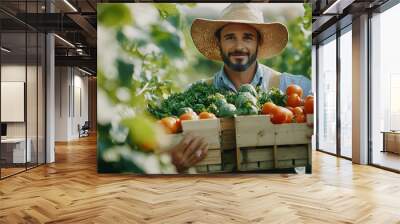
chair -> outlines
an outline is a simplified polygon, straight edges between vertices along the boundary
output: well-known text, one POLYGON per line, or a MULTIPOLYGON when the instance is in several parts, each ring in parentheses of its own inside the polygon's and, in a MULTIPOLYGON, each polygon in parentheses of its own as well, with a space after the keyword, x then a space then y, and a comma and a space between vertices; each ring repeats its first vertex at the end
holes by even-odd
POLYGON ((89 121, 85 121, 84 125, 83 125, 80 127, 79 123, 78 126, 79 138, 83 137, 87 137, 89 135, 89 131, 90 127, 89 121))

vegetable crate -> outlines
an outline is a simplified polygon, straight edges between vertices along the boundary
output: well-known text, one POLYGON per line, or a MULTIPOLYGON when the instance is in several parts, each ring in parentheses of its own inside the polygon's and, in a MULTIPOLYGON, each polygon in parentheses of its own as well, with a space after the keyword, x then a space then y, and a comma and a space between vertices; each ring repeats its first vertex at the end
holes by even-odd
POLYGON ((189 133, 189 132, 193 133, 198 136, 205 138, 205 139, 208 144, 208 152, 206 157, 200 162, 196 166, 196 170, 198 173, 202 173, 219 172, 223 171, 222 167, 221 150, 220 151, 221 145, 221 138, 220 140, 221 132, 220 119, 205 119, 203 120, 192 120, 182 121, 182 126, 183 134, 189 133))
MULTIPOLYGON (((204 160, 197 164, 195 168, 198 173, 216 173, 237 171, 251 171, 290 168, 305 166, 307 173, 311 173, 311 140, 306 136, 312 134, 312 129, 305 123, 271 124, 269 115, 252 115, 250 116, 239 116, 235 118, 226 118, 182 121, 182 127, 183 133, 175 135, 175 144, 179 142, 183 135, 190 132, 198 136, 205 138, 209 145, 208 153, 204 160)), ((306 119, 313 119, 312 115, 308 115, 306 119)))
MULTIPOLYGON (((312 128, 308 127, 306 123, 293 123, 275 124, 271 123, 269 115, 252 115, 250 116, 239 116, 235 118, 236 142, 236 165, 238 170, 243 171, 256 170, 277 169, 290 168, 306 166, 306 173, 311 173, 312 160, 311 143, 312 128)), ((313 120, 313 115, 307 115, 307 120, 313 120)))

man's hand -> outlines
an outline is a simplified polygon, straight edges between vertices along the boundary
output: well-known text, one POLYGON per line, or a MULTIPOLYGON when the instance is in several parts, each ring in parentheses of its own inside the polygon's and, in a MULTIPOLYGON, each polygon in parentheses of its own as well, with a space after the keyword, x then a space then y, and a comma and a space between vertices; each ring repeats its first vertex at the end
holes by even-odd
MULTIPOLYGON (((313 121, 307 121, 307 126, 312 129, 314 130, 314 125, 313 121)), ((311 134, 307 134, 307 138, 311 139, 313 134, 312 132, 311 134)))
POLYGON ((208 150, 208 144, 203 137, 199 137, 189 133, 185 135, 178 145, 175 146, 171 151, 172 162, 175 166, 178 172, 182 172, 198 163, 203 159, 204 159, 207 154, 208 150))

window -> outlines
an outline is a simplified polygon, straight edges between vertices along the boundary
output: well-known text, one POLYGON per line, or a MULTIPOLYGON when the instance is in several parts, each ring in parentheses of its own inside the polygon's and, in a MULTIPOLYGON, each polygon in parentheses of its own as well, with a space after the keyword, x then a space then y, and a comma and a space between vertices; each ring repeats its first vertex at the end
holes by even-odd
POLYGON ((340 154, 345 157, 352 158, 352 93, 352 38, 351 25, 349 27, 345 29, 340 37, 340 145, 340 154))
MULTIPOLYGON (((400 102, 398 98, 400 94, 400 66, 398 54, 400 51, 400 46, 398 43, 400 38, 400 34, 399 30, 395 28, 400 20, 400 6, 399 4, 381 13, 373 15, 371 22, 372 35, 371 39, 372 43, 371 54, 371 97, 370 101, 371 105, 371 115, 372 155, 372 163, 378 165, 393 169, 400 170, 400 155, 386 151, 382 152, 384 148, 383 132, 394 130, 400 130, 400 102)), ((400 142, 400 135, 396 141, 400 142)))
POLYGON ((336 153, 336 98, 337 94, 336 87, 336 40, 334 35, 332 38, 325 43, 321 44, 318 49, 318 112, 318 149, 324 151, 332 153, 336 153))

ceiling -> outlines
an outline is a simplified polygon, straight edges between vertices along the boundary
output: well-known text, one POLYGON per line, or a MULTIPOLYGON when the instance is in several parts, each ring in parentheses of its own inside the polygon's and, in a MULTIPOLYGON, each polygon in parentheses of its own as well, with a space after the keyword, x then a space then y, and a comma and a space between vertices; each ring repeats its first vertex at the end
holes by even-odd
MULTIPOLYGON (((96 33, 97 20, 96 13, 96 4, 107 2, 131 2, 133 1, 95 0, 47 0, 47 6, 45 0, 0 0, 0 21, 4 39, 2 43, 9 43, 9 47, 15 48, 15 54, 24 54, 32 52, 36 46, 33 42, 28 44, 27 52, 25 52, 25 38, 20 39, 16 33, 23 31, 27 28, 32 31, 47 32, 55 32, 58 36, 55 40, 56 65, 73 65, 81 67, 96 73, 97 34, 96 33)), ((383 4, 388 0, 335 0, 318 0, 310 0, 306 2, 312 3, 313 13, 313 40, 317 40, 320 36, 329 35, 325 33, 339 20, 347 16, 352 16, 383 4)), ((269 0, 268 2, 281 2, 303 3, 305 0, 269 0)), ((202 2, 212 2, 215 0, 206 0, 202 2)), ((261 0, 253 2, 266 2, 261 0)), ((27 42, 31 42, 30 37, 27 42)))

